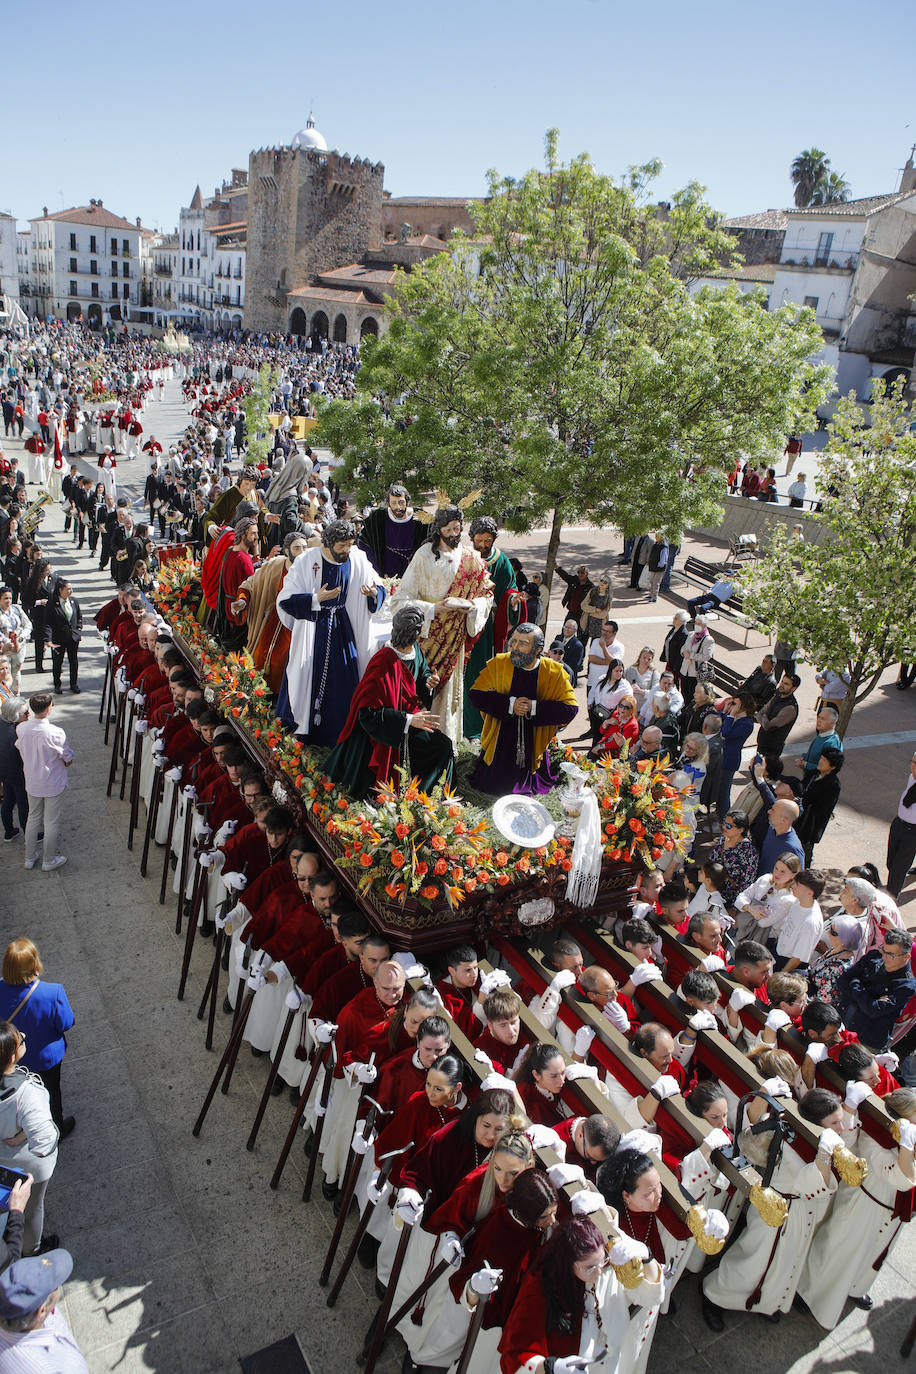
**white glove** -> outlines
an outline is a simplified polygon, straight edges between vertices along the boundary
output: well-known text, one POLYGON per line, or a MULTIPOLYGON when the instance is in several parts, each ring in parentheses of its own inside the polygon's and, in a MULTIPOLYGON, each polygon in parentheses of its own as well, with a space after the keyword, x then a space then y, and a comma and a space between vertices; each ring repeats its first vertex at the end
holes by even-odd
POLYGON ((406 979, 429 979, 429 970, 423 965, 414 961, 404 970, 406 979))
POLYGON ((459 1267, 461 1262, 464 1258, 464 1252, 461 1240, 454 1232, 446 1232, 441 1236, 440 1247, 440 1257, 454 1267, 459 1267))
POLYGON ((192 801, 197 797, 197 790, 193 785, 189 784, 182 789, 183 796, 188 800, 192 801))
POLYGON ((894 1052, 889 1051, 875 1056, 876 1062, 883 1067, 893 1074, 898 1068, 900 1063, 899 1058, 894 1052))
POLYGON ((198 839, 202 842, 208 841, 212 834, 212 827, 205 823, 202 823, 196 834, 198 839))
POLYGON ((757 999, 751 991, 743 987, 736 987, 729 1000, 729 1007, 734 1011, 739 1012, 749 1006, 753 1005, 757 999))
POLYGON ((630 976, 630 981, 637 987, 649 982, 662 980, 663 975, 656 965, 648 961, 644 961, 636 966, 633 970, 630 976))
POLYGON ((347 1071, 350 1075, 352 1079, 361 1084, 367 1085, 373 1083, 376 1079, 378 1075, 378 1071, 372 1064, 355 1062, 347 1066, 347 1071))
POLYGON ((865 1099, 872 1095, 873 1090, 867 1083, 856 1081, 847 1082, 844 1104, 849 1110, 854 1112, 865 1099))
POLYGON ((606 1206, 605 1200, 602 1194, 591 1189, 581 1189, 573 1195, 570 1201, 570 1207, 573 1214, 577 1216, 586 1216, 598 1211, 606 1206))
POLYGON ((495 1069, 492 1061, 488 1055, 483 1051, 479 1049, 475 1050, 474 1058, 476 1062, 486 1065, 491 1072, 495 1069))
POLYGON ((98 632, 104 644, 106 645, 109 638, 109 631, 105 629, 99 629, 98 632))
POLYGON ((249 970, 247 977, 247 987, 253 991, 257 991, 266 984, 265 974, 265 970, 260 964, 252 966, 249 970))
POLYGON ((900 1134, 900 1147, 912 1151, 916 1148, 916 1123, 905 1119, 900 1119, 898 1123, 900 1134))
POLYGON ((819 1064, 828 1058, 828 1045, 818 1042, 811 1042, 806 1049, 806 1058, 810 1059, 814 1064, 819 1064))
POLYGON ((136 698, 136 689, 130 688, 127 692, 127 700, 133 702, 136 698))
POLYGON ((235 833, 238 823, 235 819, 229 819, 222 824, 216 833, 215 844, 217 847, 224 843, 231 836, 235 833))
POLYGON ((169 764, 169 760, 164 752, 159 752, 154 754, 153 761, 155 767, 161 770, 166 768, 169 764))
POLYGON ((166 778, 176 784, 180 781, 183 771, 182 765, 175 765, 166 772, 166 778))
POLYGON ((338 1027, 335 1023, 321 1021, 316 1025, 314 1033, 314 1037, 317 1043, 322 1044, 329 1044, 333 1039, 338 1027))
POLYGON ((778 1031, 792 1024, 791 1019, 784 1011, 777 1009, 770 1011, 766 1019, 765 1025, 767 1029, 778 1031))
POLYGON ((586 1181, 584 1171, 581 1166, 567 1163, 561 1163, 550 1166, 546 1171, 552 1184, 557 1188, 576 1182, 585 1185, 586 1181))
POLYGON ((135 695, 135 702, 138 709, 139 709, 145 704, 146 700, 145 694, 144 694, 138 689, 135 695))
POLYGON ((730 1228, 726 1216, 719 1210, 713 1208, 707 1210, 706 1219, 704 1226, 705 1234, 716 1239, 723 1240, 727 1238, 730 1228))
POLYGON ((421 1218, 423 1214, 423 1201, 420 1194, 416 1190, 408 1188, 402 1188, 398 1193, 395 1211, 405 1225, 414 1226, 421 1218))
POLYGON ((587 1055, 590 1049, 596 1033, 590 1026, 583 1026, 576 1033, 574 1039, 574 1050, 577 1055, 583 1056, 587 1055))
POLYGON ((764 1081, 762 1085, 762 1091, 776 1098, 791 1098, 791 1089, 784 1079, 778 1076, 775 1076, 764 1081))
POLYGON ((566 1067, 565 1076, 567 1081, 574 1081, 584 1079, 589 1079, 597 1082, 598 1076, 598 1070, 596 1066, 579 1063, 574 1063, 566 1067))
POLYGON ((127 688, 127 682, 126 675, 123 668, 119 668, 115 675, 115 680, 118 690, 123 693, 127 688))
POLYGON ((502 1268, 491 1268, 486 1262, 483 1267, 472 1275, 469 1281, 470 1288, 479 1297, 488 1296, 496 1292, 502 1280, 503 1272, 502 1268))
POLYGON ((357 1128, 352 1139, 351 1146, 353 1152, 361 1156, 365 1155, 376 1140, 376 1132, 370 1132, 369 1137, 364 1136, 363 1131, 357 1128))
POLYGON ((688 1024, 690 1028, 698 1032, 703 1031, 713 1031, 717 1029, 717 1020, 713 1014, 704 1010, 698 1010, 688 1019, 688 1024))
POLYGON ((231 931, 231 924, 235 908, 226 910, 222 916, 218 911, 214 919, 215 927, 219 930, 224 930, 229 926, 231 931))
POLYGON ((379 1189, 380 1170, 376 1169, 371 1176, 367 1184, 366 1194, 368 1200, 377 1206, 385 1199, 390 1191, 390 1184, 386 1181, 379 1189))
POLYGON ((511 987, 511 979, 507 973, 500 969, 494 969, 480 980, 479 998, 482 1002, 490 993, 501 987, 511 987))
POLYGON ((616 1001, 608 1001, 602 1009, 603 1017, 622 1033, 626 1034, 630 1028, 630 1020, 623 1006, 616 1001))
POLYGON ((143 719, 134 721, 134 731, 137 735, 142 736, 146 734, 149 728, 148 720, 143 719))
POLYGON ((663 1101, 668 1098, 679 1094, 680 1090, 680 1086, 677 1079, 672 1075, 661 1075, 652 1086, 650 1091, 659 1101, 663 1101))
POLYGON ((165 750, 165 747, 161 737, 157 736, 154 740, 152 748, 157 759, 163 755, 165 750))
POLYGON ((713 1149, 723 1149, 731 1146, 731 1141, 726 1131, 720 1128, 714 1128, 706 1134, 703 1143, 713 1149))
POLYGON ((299 1011, 305 1000, 305 995, 294 985, 292 989, 286 994, 285 1001, 285 1007, 290 1011, 299 1011))
POLYGON ((560 970, 555 974, 550 983, 549 987, 556 992, 560 992, 564 989, 575 985, 576 981, 576 975, 570 970, 560 970))
POLYGON ((818 1150, 830 1155, 838 1148, 844 1148, 844 1142, 839 1134, 831 1129, 827 1128, 822 1130, 818 1142, 818 1150))
POLYGON ((500 1072, 494 1071, 486 1076, 481 1083, 481 1091, 489 1091, 495 1089, 500 1089, 514 1093, 517 1087, 513 1081, 500 1072))
POLYGON ((633 1259, 647 1261, 650 1257, 650 1251, 646 1245, 625 1234, 618 1234, 609 1252, 609 1257, 612 1264, 619 1267, 624 1265, 633 1259))
POLYGON ((228 889, 241 892, 247 887, 248 881, 246 876, 237 872, 232 872, 227 874, 222 875, 224 883, 228 889))
POLYGON ((525 1133, 535 1149, 544 1148, 554 1149, 561 1157, 565 1159, 565 1145, 555 1130, 549 1127, 535 1123, 526 1128, 525 1133))
POLYGON ((217 856, 214 851, 208 850, 200 854, 198 861, 200 866, 205 869, 210 869, 213 865, 217 856))
POLYGON ((636 1128, 621 1136, 617 1148, 617 1152, 628 1149, 634 1149, 647 1154, 660 1154, 661 1140, 659 1136, 640 1128, 636 1128))
MULTIPOLYGON (((313 1114, 316 1118, 323 1118, 327 1113, 327 1104, 323 1103, 319 1099, 312 1108, 313 1114)), ((306 1124, 303 1120, 303 1126, 306 1124)))
POLYGON ((701 962, 701 967, 710 973, 722 970, 726 967, 725 961, 719 956, 713 954, 705 957, 701 962))
POLYGON ((568 1356, 554 1360, 554 1374, 582 1374, 583 1371, 587 1370, 591 1362, 589 1359, 579 1356, 568 1356))

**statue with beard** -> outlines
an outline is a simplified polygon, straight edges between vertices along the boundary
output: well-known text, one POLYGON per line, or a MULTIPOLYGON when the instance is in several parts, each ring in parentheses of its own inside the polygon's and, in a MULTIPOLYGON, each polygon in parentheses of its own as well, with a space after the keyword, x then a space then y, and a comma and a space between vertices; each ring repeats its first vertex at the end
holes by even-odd
POLYGON ((359 538, 359 546, 367 555, 379 576, 400 579, 418 548, 425 541, 427 534, 426 524, 415 513, 411 505, 408 491, 403 485, 393 484, 388 488, 386 505, 373 509, 365 519, 359 538))
POLYGON ((436 510, 429 541, 421 546, 411 560, 390 602, 393 610, 409 604, 419 608, 424 618, 420 647, 439 682, 432 707, 439 720, 439 726, 457 748, 462 733, 464 657, 485 626, 493 601, 492 583, 484 559, 474 548, 462 547, 463 513, 459 506, 448 505, 436 510))
POLYGON ((373 654, 350 705, 349 715, 337 745, 324 761, 326 774, 356 798, 366 797, 377 783, 398 781, 394 769, 402 766, 408 777, 417 777, 423 790, 431 790, 440 780, 452 781, 453 752, 450 740, 437 728, 438 721, 429 709, 439 679, 431 673, 418 643, 424 617, 418 608, 404 606, 393 615, 390 644, 373 654))
POLYGON ((356 532, 352 522, 337 519, 324 527, 321 547, 301 553, 291 567, 277 598, 277 616, 291 633, 289 657, 277 704, 277 716, 301 739, 328 746, 336 743, 347 719, 351 700, 371 653, 371 616, 384 602, 384 589, 376 585, 374 572, 363 551, 353 548, 356 532))
POLYGON ((471 701, 482 714, 481 753, 472 776, 473 786, 496 797, 512 793, 534 795, 551 790, 558 780, 551 775, 546 752, 549 742, 574 719, 578 708, 571 684, 563 664, 542 656, 545 638, 538 627, 529 622, 518 625, 508 640, 508 651, 490 659, 470 689, 471 701))

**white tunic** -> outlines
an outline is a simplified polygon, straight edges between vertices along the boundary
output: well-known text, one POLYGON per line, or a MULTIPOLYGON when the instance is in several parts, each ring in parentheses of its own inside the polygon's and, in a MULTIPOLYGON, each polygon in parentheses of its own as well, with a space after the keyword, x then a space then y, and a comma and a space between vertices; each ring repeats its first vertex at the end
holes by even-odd
POLYGON ((805 1165, 792 1147, 784 1143, 780 1159, 770 1185, 785 1197, 792 1198, 786 1220, 779 1230, 768 1226, 754 1208, 748 1207, 747 1224, 739 1238, 726 1253, 717 1270, 706 1278, 703 1285, 705 1296, 716 1305, 733 1311, 790 1312, 815 1230, 824 1217, 837 1187, 836 1180, 831 1172, 826 1183, 815 1160, 805 1165), (751 1302, 759 1285, 761 1295, 751 1302))
POLYGON ((832 1330, 841 1318, 847 1296, 864 1297, 876 1276, 875 1263, 888 1247, 899 1239, 904 1223, 891 1215, 898 1191, 912 1191, 913 1185, 899 1167, 897 1148, 883 1146, 861 1130, 854 1152, 868 1161, 868 1175, 863 1188, 840 1183, 832 1209, 812 1242, 798 1289, 819 1324, 832 1330))
MULTIPOLYGON (((461 545, 454 551, 441 546, 437 560, 430 544, 424 544, 415 553, 391 599, 391 612, 408 605, 416 606, 423 614, 422 638, 429 635, 437 604, 446 598, 458 572, 463 555, 461 545)), ((465 656, 462 646, 454 671, 433 697, 432 710, 439 718, 440 728, 451 740, 456 749, 462 736, 463 720, 463 688, 465 656)), ((482 632, 493 603, 492 592, 473 598, 473 609, 466 614, 467 635, 475 638, 482 632)))

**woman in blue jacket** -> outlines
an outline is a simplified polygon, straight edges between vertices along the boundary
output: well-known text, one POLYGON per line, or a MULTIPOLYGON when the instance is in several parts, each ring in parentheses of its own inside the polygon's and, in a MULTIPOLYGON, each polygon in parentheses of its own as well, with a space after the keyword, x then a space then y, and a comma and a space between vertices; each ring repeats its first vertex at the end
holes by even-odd
POLYGON ((12 940, 3 957, 0 987, 0 1021, 11 1022, 27 1040, 22 1066, 39 1076, 49 1092, 53 1120, 63 1139, 75 1128, 75 1116, 63 1117, 60 1081, 61 1065, 67 1048, 65 1034, 74 1024, 74 1016, 62 984, 42 981, 43 967, 36 947, 29 939, 22 937, 12 940))
POLYGON ((717 810, 721 821, 729 810, 732 784, 735 775, 741 766, 742 751, 755 727, 756 702, 747 693, 741 693, 731 701, 722 718, 721 734, 723 749, 717 810))

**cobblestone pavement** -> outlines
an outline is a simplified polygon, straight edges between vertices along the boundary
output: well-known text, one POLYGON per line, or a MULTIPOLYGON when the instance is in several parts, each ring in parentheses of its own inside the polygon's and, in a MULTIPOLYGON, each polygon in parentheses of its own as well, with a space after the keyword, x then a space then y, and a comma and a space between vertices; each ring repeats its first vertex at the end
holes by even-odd
MULTIPOLYGON (((0 847, 0 916, 6 937, 28 932, 41 950, 48 978, 63 980, 77 1015, 62 1078, 66 1109, 77 1114, 77 1130, 64 1145, 48 1197, 48 1222, 77 1260, 64 1301, 92 1373, 230 1374, 242 1357, 294 1331, 318 1374, 355 1371, 357 1352, 375 1304, 370 1277, 357 1265, 337 1306, 330 1311, 316 1282, 333 1224, 331 1209, 319 1196, 302 1204, 305 1159, 297 1142, 277 1193, 266 1186, 293 1112, 286 1096, 271 1101, 254 1153, 244 1150, 268 1067, 243 1051, 228 1096, 217 1094, 199 1140, 190 1131, 216 1066, 217 1054, 206 1052, 196 1011, 209 963, 205 948, 196 950, 186 1000, 176 1001, 182 942, 175 937, 175 905, 158 903, 162 851, 153 854, 147 880, 138 877, 139 845, 126 851, 127 805, 105 794, 109 760, 96 718, 105 657, 92 629, 80 649, 82 696, 56 698, 55 719, 66 728, 75 751, 62 844, 70 862, 56 873, 24 872, 22 841, 0 847)), ((727 1332, 715 1337, 702 1323, 695 1279, 678 1286, 676 1314, 661 1322, 649 1363, 650 1374, 676 1366, 682 1374, 753 1368, 756 1374, 864 1374, 892 1367, 913 1313, 916 1242, 912 1226, 872 1289, 876 1306, 867 1314, 852 1308, 832 1334, 794 1312, 773 1327, 754 1317, 726 1316, 727 1332)), ((865 746, 855 755, 856 783, 829 840, 829 863, 837 866, 880 853, 909 742, 865 746)), ((87 623, 112 586, 87 554, 75 553, 55 507, 41 531, 56 568, 72 577, 87 623)), ((644 641, 658 648, 673 605, 629 603, 622 592, 619 619, 628 654, 644 641)), ((890 689, 856 715, 854 735, 910 731, 914 700, 890 689)), ((564 559, 602 566, 619 545, 612 535, 584 529, 564 540, 564 559)), ((164 443, 186 423, 176 383, 166 403, 149 408, 143 425, 164 443)), ((126 488, 141 491, 147 465, 139 460, 118 467, 126 488)), ((729 661, 752 666, 760 650, 728 646, 729 661)), ((531 563, 538 555, 537 536, 511 543, 531 563)), ((378 1366, 387 1374, 400 1367, 399 1340, 378 1366)), ((23 676, 26 693, 51 680, 30 670, 23 676)), ((216 1051, 227 1041, 227 1019, 218 1017, 216 1051)))

